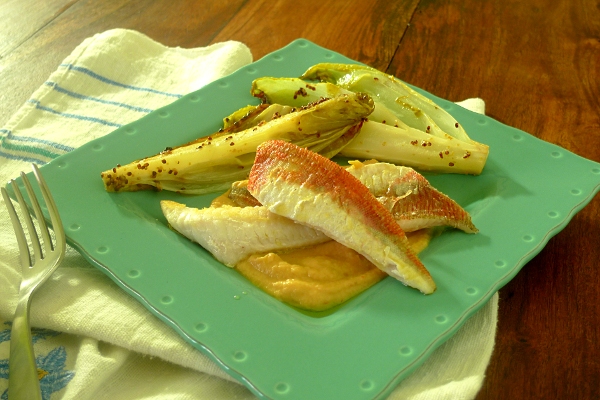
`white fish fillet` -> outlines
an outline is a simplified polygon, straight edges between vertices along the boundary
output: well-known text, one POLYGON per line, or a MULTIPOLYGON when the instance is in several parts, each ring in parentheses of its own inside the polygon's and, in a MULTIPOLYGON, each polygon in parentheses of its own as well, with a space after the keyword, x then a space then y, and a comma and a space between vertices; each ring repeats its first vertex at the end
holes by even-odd
POLYGON ((404 232, 385 208, 372 196, 364 185, 341 167, 333 162, 315 153, 286 142, 274 140, 261 144, 257 150, 257 155, 248 180, 248 189, 253 196, 273 212, 322 231, 333 239, 363 255, 377 267, 408 286, 414 287, 426 294, 434 293, 436 286, 431 276, 410 247, 404 232))
POLYGON ((237 207, 225 206, 217 208, 189 208, 182 204, 164 199, 161 203, 161 209, 171 227, 175 230, 191 240, 198 243, 212 254, 217 260, 230 267, 253 254, 271 251, 284 248, 302 247, 325 242, 331 239, 321 232, 306 226, 300 225, 289 219, 270 212, 264 207, 237 207))

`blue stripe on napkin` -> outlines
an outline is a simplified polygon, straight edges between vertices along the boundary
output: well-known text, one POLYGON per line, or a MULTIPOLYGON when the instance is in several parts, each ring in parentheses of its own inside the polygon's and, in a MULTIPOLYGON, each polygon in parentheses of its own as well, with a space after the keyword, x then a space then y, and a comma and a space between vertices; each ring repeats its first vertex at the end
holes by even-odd
POLYGON ((76 92, 71 91, 61 87, 55 82, 48 81, 44 84, 51 87, 56 91, 60 93, 68 95, 68 96, 82 100, 87 100, 109 105, 113 105, 142 113, 149 113, 155 110, 152 109, 135 106, 129 104, 113 101, 103 99, 96 97, 84 95, 76 92))
POLYGON ((138 91, 142 91, 171 97, 180 98, 183 96, 182 94, 172 93, 161 91, 155 89, 125 84, 115 81, 100 75, 84 67, 76 66, 72 64, 61 64, 60 67, 64 67, 70 70, 78 71, 87 75, 104 83, 132 90, 138 91))
POLYGON ((123 125, 121 124, 102 119, 94 117, 83 115, 68 113, 61 112, 57 110, 55 110, 50 107, 41 105, 40 101, 31 98, 28 102, 34 104, 37 109, 55 114, 63 117, 77 119, 101 124, 114 127, 120 127, 123 125))
POLYGON ((73 147, 54 142, 47 140, 23 136, 14 136, 10 130, 4 129, 0 129, 0 156, 10 159, 36 163, 37 164, 45 164, 48 160, 53 159, 65 153, 72 151, 73 147))

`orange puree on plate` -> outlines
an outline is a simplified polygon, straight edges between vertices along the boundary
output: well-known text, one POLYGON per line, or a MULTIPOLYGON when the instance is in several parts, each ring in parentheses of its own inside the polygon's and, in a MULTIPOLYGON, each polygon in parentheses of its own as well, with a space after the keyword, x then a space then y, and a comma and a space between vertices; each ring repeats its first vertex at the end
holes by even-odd
MULTIPOLYGON (((287 251, 253 255, 236 265, 236 269, 255 285, 279 300, 299 308, 314 311, 323 311, 348 300, 383 279, 387 274, 376 267, 360 254, 334 241, 324 243, 306 248, 287 251)), ((431 230, 421 230, 407 235, 411 244, 416 252, 423 250, 428 244, 431 237, 431 230)))
MULTIPOLYGON (((332 240, 324 243, 304 248, 253 255, 237 264, 235 269, 256 286, 277 299, 290 305, 310 311, 323 311, 346 301, 367 289, 388 275, 376 267, 359 253, 332 240)), ((427 247, 432 236, 433 229, 424 229, 406 234, 414 251, 418 253, 427 247)), ((227 192, 213 200, 210 207, 219 207, 225 205, 237 206, 229 197, 227 192)))

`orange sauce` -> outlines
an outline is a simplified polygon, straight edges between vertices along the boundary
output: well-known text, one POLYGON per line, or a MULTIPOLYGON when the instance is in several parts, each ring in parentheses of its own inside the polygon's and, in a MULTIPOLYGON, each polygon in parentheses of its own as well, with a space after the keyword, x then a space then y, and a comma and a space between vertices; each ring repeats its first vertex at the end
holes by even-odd
MULTIPOLYGON (((256 286, 277 299, 290 305, 310 311, 323 311, 347 301, 375 284, 388 275, 357 252, 333 240, 324 243, 304 248, 253 255, 237 264, 235 269, 256 286)), ((432 237, 432 229, 425 229, 406 234, 414 251, 418 253, 427 247, 432 237)), ((226 193, 213 200, 211 207, 219 207, 223 205, 236 205, 226 193)))

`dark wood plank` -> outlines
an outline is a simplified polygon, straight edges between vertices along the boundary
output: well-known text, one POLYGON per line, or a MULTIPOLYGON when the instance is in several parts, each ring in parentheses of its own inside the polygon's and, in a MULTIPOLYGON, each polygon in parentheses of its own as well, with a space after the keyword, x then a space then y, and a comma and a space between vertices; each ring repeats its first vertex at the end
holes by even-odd
POLYGON ((52 0, 41 2, 34 0, 4 0, 0 8, 0 37, 0 58, 4 57, 28 39, 66 9, 73 4, 75 0, 52 0))
MULTIPOLYGON (((456 1, 421 1, 388 72, 444 98, 455 101, 477 96, 486 100, 488 114, 502 122, 559 145, 589 159, 600 161, 600 119, 599 114, 600 82, 600 11, 593 1, 557 2, 551 0, 521 1, 456 1)), ((585 209, 575 216, 565 230, 552 239, 541 253, 524 267, 514 280, 500 291, 500 313, 496 347, 479 399, 540 398, 596 398, 600 395, 599 330, 600 298, 598 261, 600 257, 600 197, 597 196, 585 209)))
POLYGON ((233 39, 244 42, 251 48, 256 59, 299 38, 305 38, 317 44, 379 69, 386 69, 389 64, 404 33, 418 0, 392 2, 384 0, 339 2, 334 4, 319 0, 307 0, 300 3, 291 1, 262 1, 249 1, 220 33, 214 37, 214 42, 233 39))

